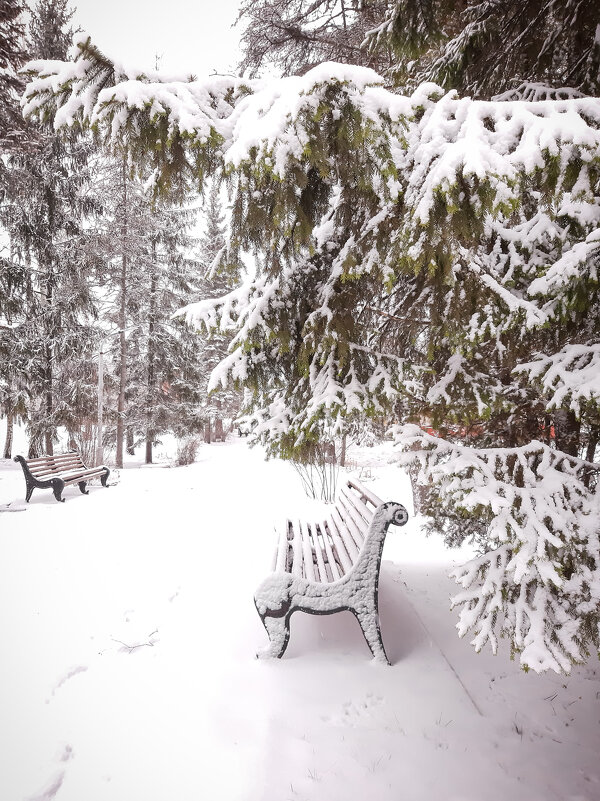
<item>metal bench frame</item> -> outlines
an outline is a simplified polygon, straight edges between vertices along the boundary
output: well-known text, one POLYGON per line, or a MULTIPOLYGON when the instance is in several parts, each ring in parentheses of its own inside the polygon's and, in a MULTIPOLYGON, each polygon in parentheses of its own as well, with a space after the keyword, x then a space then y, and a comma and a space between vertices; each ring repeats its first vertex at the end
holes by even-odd
POLYGON ((65 502, 61 495, 65 487, 77 483, 81 492, 85 494, 90 494, 86 487, 88 480, 99 477, 103 486, 107 488, 107 480, 110 473, 109 468, 103 465, 92 468, 86 467, 77 451, 73 451, 62 454, 27 459, 20 455, 14 456, 14 461, 20 463, 25 477, 26 485, 26 503, 30 500, 34 488, 51 488, 57 501, 65 502))
POLYGON ((269 637, 269 645, 257 656, 282 658, 289 641, 289 620, 294 611, 303 611, 312 614, 332 614, 342 611, 350 611, 355 615, 374 658, 389 664, 382 640, 379 620, 378 601, 379 576, 384 542, 389 525, 404 525, 408 519, 406 509, 400 503, 384 502, 353 478, 344 482, 333 511, 327 520, 315 523, 300 521, 295 525, 289 520, 280 534, 273 564, 273 572, 262 582, 255 595, 255 605, 269 637))

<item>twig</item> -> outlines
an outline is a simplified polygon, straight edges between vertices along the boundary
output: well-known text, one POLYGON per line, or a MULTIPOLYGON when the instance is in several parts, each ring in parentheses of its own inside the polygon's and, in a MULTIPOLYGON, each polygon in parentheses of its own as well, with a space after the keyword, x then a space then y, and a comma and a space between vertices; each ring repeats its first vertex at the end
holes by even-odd
MULTIPOLYGON (((125 648, 128 649, 129 653, 140 647, 154 647, 154 643, 150 641, 143 643, 139 643, 134 645, 130 645, 122 641, 118 640, 114 638, 110 638, 115 642, 121 645, 125 648)), ((150 638, 155 634, 159 632, 156 630, 151 633, 147 636, 150 638)))

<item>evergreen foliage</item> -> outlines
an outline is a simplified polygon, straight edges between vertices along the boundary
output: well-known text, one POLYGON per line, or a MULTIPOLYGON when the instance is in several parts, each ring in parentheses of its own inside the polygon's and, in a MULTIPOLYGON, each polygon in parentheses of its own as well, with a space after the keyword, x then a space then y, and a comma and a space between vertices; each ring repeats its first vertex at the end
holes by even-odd
MULTIPOLYGON (((198 294, 205 298, 220 298, 240 283, 240 263, 230 259, 227 244, 225 219, 220 198, 220 185, 218 181, 213 181, 208 196, 205 213, 206 229, 199 243, 203 275, 198 294)), ((234 419, 239 412, 241 399, 240 391, 226 385, 222 386, 211 382, 212 373, 227 355, 231 337, 221 331, 217 326, 204 332, 201 341, 197 343, 200 356, 202 411, 204 417, 206 438, 210 441, 213 434, 221 435, 223 431, 223 418, 234 419)))
POLYGON ((430 482, 430 528, 445 533, 448 543, 456 546, 470 536, 478 542, 481 554, 452 572, 463 589, 453 599, 453 605, 462 606, 458 627, 461 636, 469 632, 475 635, 473 644, 478 651, 488 642, 495 653, 499 635, 508 637, 524 668, 540 672, 547 669, 568 672, 572 662, 583 662, 600 644, 600 630, 598 626, 598 604, 600 597, 600 574, 597 482, 599 466, 574 458, 535 440, 518 448, 473 449, 428 435, 416 426, 407 426, 399 435, 407 445, 418 445, 404 457, 404 463, 419 462, 423 482, 430 482))
MULTIPOLYGON (((9 237, 11 274, 19 277, 13 289, 14 305, 5 312, 13 321, 5 367, 5 387, 26 387, 30 398, 27 411, 33 455, 41 450, 51 454, 58 426, 66 426, 69 431, 76 428, 82 405, 89 409, 92 391, 84 376, 92 345, 92 323, 96 310, 87 280, 91 264, 84 221, 97 208, 93 198, 85 191, 91 182, 90 143, 72 133, 65 137, 43 124, 36 127, 31 123, 30 145, 13 149, 5 165, 5 203, 2 213, 2 221, 9 237), (75 364, 81 367, 82 379, 77 389, 71 386, 69 380, 75 364)), ((65 57, 72 34, 68 26, 71 15, 64 0, 41 0, 32 11, 29 33, 29 51, 42 58, 59 59, 65 57)), ((23 406, 19 388, 19 397, 7 402, 13 409, 23 406)))
POLYGON ((384 47, 392 47, 396 57, 392 73, 396 83, 411 88, 424 81, 434 81, 445 88, 485 97, 516 89, 518 96, 539 100, 548 89, 563 90, 562 95, 570 95, 570 89, 597 96, 600 88, 600 7, 595 0, 478 0, 425 0, 415 3, 410 0, 394 0, 387 16, 369 34, 370 49, 375 52, 384 47))
POLYGON ((24 87, 24 81, 18 74, 18 70, 27 59, 24 24, 22 18, 26 6, 19 0, 0 0, 0 152, 5 153, 13 149, 17 143, 21 143, 26 126, 20 111, 19 97, 24 87))
POLYGON ((194 335, 179 321, 171 320, 173 313, 198 292, 199 266, 185 255, 191 251, 194 242, 187 232, 194 220, 193 212, 153 197, 144 188, 141 178, 124 163, 123 154, 103 158, 100 172, 103 213, 95 228, 98 267, 96 280, 102 301, 104 331, 99 332, 108 361, 107 396, 116 413, 108 413, 109 443, 128 430, 134 443, 142 441, 146 443, 146 461, 151 463, 153 446, 165 431, 174 431, 179 435, 200 429, 201 369, 194 335), (119 412, 118 394, 123 379, 123 411, 119 412), (122 427, 117 426, 121 415, 122 427))

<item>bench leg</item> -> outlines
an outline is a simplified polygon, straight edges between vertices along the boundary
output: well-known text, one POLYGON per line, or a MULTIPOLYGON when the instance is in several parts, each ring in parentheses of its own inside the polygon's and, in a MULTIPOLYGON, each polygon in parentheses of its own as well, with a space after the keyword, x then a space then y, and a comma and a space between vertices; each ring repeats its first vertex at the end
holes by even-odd
POLYGON ((281 658, 286 650, 289 640, 290 633, 289 628, 289 617, 286 615, 281 617, 264 616, 261 619, 269 637, 270 643, 266 648, 260 650, 256 655, 260 658, 268 657, 277 658, 281 658))
POLYGON ((26 490, 26 500, 27 504, 29 502, 33 492, 34 487, 31 485, 27 485, 26 490))
POLYGON ((390 663, 384 648, 381 633, 378 614, 374 611, 368 614, 364 613, 355 613, 366 641, 375 660, 385 663, 389 665, 390 663))
POLYGON ((89 490, 86 490, 86 482, 84 481, 80 481, 82 482, 78 482, 78 485, 80 490, 82 494, 89 494, 89 490))
POLYGON ((63 502, 66 500, 62 496, 62 492, 65 486, 64 482, 60 479, 56 478, 53 482, 52 487, 54 495, 57 501, 63 502))
POLYGON ((107 480, 110 472, 111 471, 107 469, 105 473, 101 476, 101 483, 103 487, 107 487, 107 480))

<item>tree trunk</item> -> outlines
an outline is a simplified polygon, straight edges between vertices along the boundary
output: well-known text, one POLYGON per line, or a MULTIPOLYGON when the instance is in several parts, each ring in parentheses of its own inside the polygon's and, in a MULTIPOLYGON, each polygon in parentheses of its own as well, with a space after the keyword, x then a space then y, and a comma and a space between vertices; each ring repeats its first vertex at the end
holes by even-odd
MULTIPOLYGON (((53 455, 53 441, 51 423, 53 412, 53 348, 51 342, 53 332, 50 327, 50 323, 46 323, 46 342, 44 347, 45 359, 45 425, 44 429, 45 451, 47 455, 53 455)), ((53 276, 52 265, 49 265, 48 270, 46 288, 46 311, 51 310, 53 299, 53 276)), ((47 314, 46 319, 50 320, 52 315, 47 314)))
POLYGON ((44 328, 46 340, 44 348, 45 354, 45 413, 46 417, 44 429, 45 449, 46 455, 53 455, 53 427, 51 422, 53 413, 53 365, 54 349, 52 342, 55 334, 52 310, 55 278, 54 270, 53 241, 56 199, 53 191, 49 189, 46 196, 48 216, 48 228, 50 236, 46 253, 45 273, 46 283, 45 290, 46 310, 44 328))
POLYGON ((209 419, 204 425, 204 441, 209 444, 211 443, 211 424, 209 419))
POLYGON ((14 428, 14 420, 12 412, 7 410, 6 436, 3 455, 5 459, 10 459, 12 455, 13 430, 14 428))
POLYGON ((346 461, 347 438, 347 434, 345 432, 342 436, 341 446, 340 459, 340 463, 339 461, 341 467, 345 467, 346 461))
MULTIPOLYGON (((409 465, 408 470, 412 490, 414 511, 415 515, 424 513, 428 505, 432 489, 432 485, 430 480, 428 485, 421 484, 417 481, 420 473, 420 466, 414 462, 409 465)), ((413 451, 420 451, 420 445, 415 443, 409 448, 413 451)))
POLYGON ((28 451, 28 459, 36 458, 42 455, 42 438, 41 434, 37 433, 33 433, 30 439, 28 451))
POLYGON ((155 381, 155 343, 154 339, 155 331, 156 305, 157 273, 157 264, 156 239, 152 238, 152 272, 150 285, 149 314, 148 347, 147 351, 148 357, 146 414, 147 418, 146 431, 146 445, 145 462, 148 464, 152 463, 152 449, 154 436, 153 425, 153 416, 155 393, 154 383, 155 381))
POLYGON ((104 461, 103 450, 103 419, 104 397, 104 376, 103 353, 102 349, 103 345, 103 341, 101 339, 98 360, 98 401, 97 420, 97 438, 95 460, 95 465, 102 465, 104 461))
POLYGON ((116 451, 116 466, 122 469, 123 465, 124 416, 125 410, 125 396, 127 372, 126 368, 127 352, 127 343, 125 330, 126 322, 127 276, 127 246, 126 242, 128 227, 127 168, 126 157, 123 155, 122 174, 122 204, 123 202, 121 233, 121 261, 119 321, 120 333, 120 360, 119 389, 117 411, 116 451))
POLYGON ((572 456, 578 456, 579 449, 580 423, 577 419, 573 411, 565 409, 560 409, 555 412, 554 418, 555 424, 555 439, 557 449, 572 456))
MULTIPOLYGON (((600 436, 600 427, 596 426, 591 426, 585 454, 585 460, 589 462, 594 462, 596 450, 600 436)), ((584 475, 583 481, 586 487, 590 487, 595 471, 591 470, 587 470, 584 475)))
POLYGON ((45 415, 46 416, 44 437, 45 439, 45 453, 48 455, 53 455, 53 444, 52 431, 50 427, 50 422, 52 418, 53 408, 53 387, 52 364, 52 350, 51 346, 48 342, 45 347, 46 371, 45 415))
POLYGON ((591 426, 589 437, 587 445, 585 457, 586 461, 590 462, 594 462, 595 454, 598 443, 600 436, 600 428, 596 426, 591 426))
POLYGON ((126 451, 128 455, 133 456, 135 455, 134 437, 133 428, 129 425, 126 429, 126 451))

